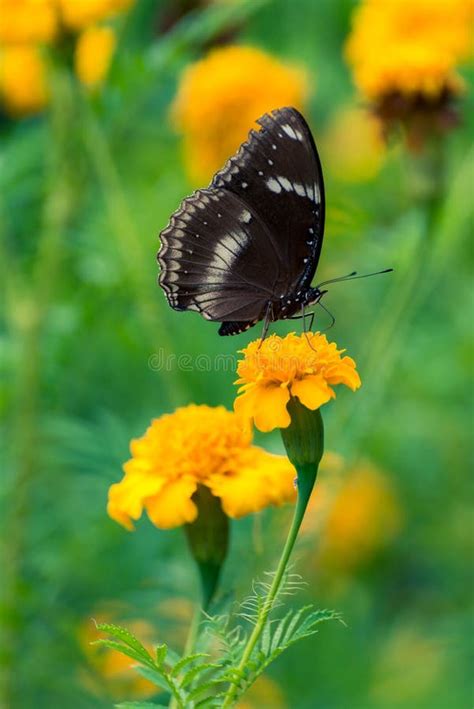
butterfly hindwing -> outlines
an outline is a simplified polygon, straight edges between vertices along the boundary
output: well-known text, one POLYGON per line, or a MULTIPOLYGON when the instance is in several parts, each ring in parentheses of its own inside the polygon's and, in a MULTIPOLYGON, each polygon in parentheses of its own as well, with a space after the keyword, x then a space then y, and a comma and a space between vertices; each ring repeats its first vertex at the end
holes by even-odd
POLYGON ((208 320, 227 321, 239 320, 250 321, 259 319, 269 299, 273 298, 284 270, 274 239, 256 214, 236 195, 226 190, 216 188, 199 190, 183 201, 180 207, 172 216, 169 224, 161 235, 162 244, 158 258, 161 266, 160 283, 165 291, 169 304, 177 310, 197 310, 208 320), (265 278, 261 277, 264 268, 265 278))

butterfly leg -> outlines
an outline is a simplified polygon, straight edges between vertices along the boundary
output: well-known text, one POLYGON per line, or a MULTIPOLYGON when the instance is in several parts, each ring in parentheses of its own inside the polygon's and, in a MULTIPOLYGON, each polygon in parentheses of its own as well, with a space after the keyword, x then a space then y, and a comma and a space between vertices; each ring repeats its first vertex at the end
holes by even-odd
POLYGON ((264 322, 262 330, 262 334, 258 348, 259 350, 267 335, 270 323, 273 319, 273 305, 271 301, 269 301, 265 314, 264 322))
POLYGON ((315 315, 315 311, 312 311, 308 313, 304 313, 304 315, 300 315, 294 316, 287 318, 290 320, 299 320, 303 319, 303 321, 306 317, 310 317, 310 321, 308 329, 309 332, 312 328, 313 324, 315 315))

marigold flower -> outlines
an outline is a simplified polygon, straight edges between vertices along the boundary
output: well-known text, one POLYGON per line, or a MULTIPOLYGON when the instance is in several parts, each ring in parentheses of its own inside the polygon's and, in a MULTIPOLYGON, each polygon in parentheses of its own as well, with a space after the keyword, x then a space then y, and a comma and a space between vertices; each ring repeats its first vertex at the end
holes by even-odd
POLYGON ((16 116, 32 114, 43 109, 47 102, 48 96, 45 65, 40 51, 37 47, 30 45, 7 46, 0 51, 0 97, 8 112, 16 116))
POLYGON ((57 0, 61 14, 62 20, 67 27, 75 31, 80 30, 89 25, 99 22, 127 9, 133 4, 135 0, 57 0))
POLYGON ((353 68, 355 81, 362 94, 372 101, 377 101, 393 93, 409 96, 417 94, 431 100, 438 98, 446 91, 458 93, 461 85, 460 78, 456 71, 458 64, 472 52, 472 30, 473 8, 470 0, 414 0, 408 3, 404 0, 365 0, 355 12, 352 32, 348 40, 346 51, 347 59, 353 68))
POLYGON ((115 49, 116 45, 116 36, 114 30, 110 27, 92 26, 80 34, 77 41, 74 60, 76 73, 80 81, 88 87, 93 88, 100 84, 105 78, 108 72, 115 49))
POLYGON ((290 416, 287 409, 287 405, 291 397, 295 397, 308 409, 315 410, 336 396, 332 386, 343 383, 354 391, 361 385, 354 361, 349 356, 341 357, 344 350, 338 350, 335 343, 328 343, 326 336, 319 333, 309 333, 298 336, 292 333, 283 338, 273 334, 262 342, 255 341, 242 351, 244 358, 239 362, 237 371, 240 378, 235 383, 241 386, 234 404, 235 411, 243 417, 254 421, 255 426, 262 431, 269 431, 275 428, 287 428, 290 424, 290 416))
POLYGON ((145 508, 151 521, 159 528, 166 529, 193 522, 197 518, 198 508, 192 498, 199 485, 207 487, 215 497, 220 498, 223 510, 229 517, 238 517, 261 509, 270 504, 278 505, 296 498, 293 482, 296 471, 285 457, 270 454, 251 444, 251 432, 238 416, 222 407, 215 407, 190 405, 153 421, 143 437, 131 441, 132 458, 124 466, 125 476, 122 481, 111 486, 109 491, 108 514, 128 529, 133 529, 132 520, 137 520, 145 508))
POLYGON ((197 183, 207 180, 237 148, 246 137, 260 115, 279 106, 290 105, 302 109, 307 93, 307 81, 303 71, 286 65, 259 49, 249 46, 229 46, 213 50, 203 59, 189 66, 182 76, 172 111, 175 124, 184 137, 184 155, 186 167, 190 178, 197 183))
POLYGON ((56 9, 54 0, 0 0, 0 43, 7 44, 42 42, 49 42, 55 38, 58 23, 56 9))

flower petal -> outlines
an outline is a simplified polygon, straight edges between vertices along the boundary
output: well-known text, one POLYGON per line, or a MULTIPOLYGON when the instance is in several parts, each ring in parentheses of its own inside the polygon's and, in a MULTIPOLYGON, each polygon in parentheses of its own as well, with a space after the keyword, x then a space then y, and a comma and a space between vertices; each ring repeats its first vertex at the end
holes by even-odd
POLYGON ((149 517, 153 524, 162 529, 169 529, 195 520, 198 513, 197 508, 191 498, 197 488, 197 482, 193 479, 189 477, 184 477, 166 483, 158 494, 145 500, 145 506, 149 517))
MULTIPOLYGON (((165 483, 164 479, 160 477, 148 474, 144 474, 139 471, 128 472, 120 482, 112 485, 109 490, 107 511, 110 517, 118 522, 130 530, 134 528, 131 519, 138 520, 141 516, 146 498, 159 492, 165 483)), ((127 463, 132 464, 133 460, 127 463)))
POLYGON ((319 375, 310 375, 302 379, 294 381, 291 386, 291 394, 299 399, 302 404, 309 409, 315 410, 327 402, 332 398, 336 398, 334 392, 328 385, 323 377, 319 375))
POLYGON ((290 423, 290 417, 286 407, 290 397, 287 386, 283 387, 277 384, 268 384, 264 385, 256 385, 236 398, 234 405, 235 412, 245 418, 254 420, 255 425, 261 432, 267 432, 277 428, 286 428, 290 423))
POLYGON ((294 484, 297 472, 286 457, 273 455, 254 446, 242 453, 238 468, 238 472, 230 475, 213 475, 207 483, 214 495, 221 498, 223 510, 229 516, 234 518, 258 511, 270 504, 278 505, 296 500, 296 490, 294 484))

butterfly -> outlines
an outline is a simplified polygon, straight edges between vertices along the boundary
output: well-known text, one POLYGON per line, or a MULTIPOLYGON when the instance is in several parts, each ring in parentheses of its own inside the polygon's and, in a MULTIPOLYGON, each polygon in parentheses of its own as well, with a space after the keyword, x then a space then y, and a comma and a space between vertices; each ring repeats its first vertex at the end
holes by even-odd
POLYGON ((161 241, 158 259, 161 269, 159 280, 170 306, 176 310, 198 311, 206 320, 220 322, 219 335, 238 334, 263 320, 265 329, 271 322, 304 314, 304 308, 319 302, 325 291, 311 285, 320 257, 324 231, 325 205, 323 174, 316 146, 307 122, 295 108, 285 107, 266 114, 258 119, 260 130, 251 130, 247 140, 215 175, 208 188, 198 190, 183 200, 160 235, 161 241))

